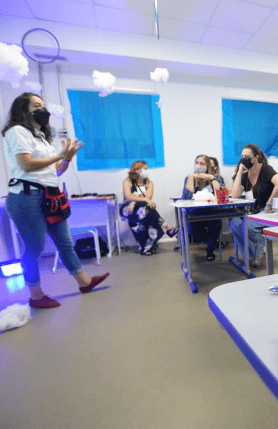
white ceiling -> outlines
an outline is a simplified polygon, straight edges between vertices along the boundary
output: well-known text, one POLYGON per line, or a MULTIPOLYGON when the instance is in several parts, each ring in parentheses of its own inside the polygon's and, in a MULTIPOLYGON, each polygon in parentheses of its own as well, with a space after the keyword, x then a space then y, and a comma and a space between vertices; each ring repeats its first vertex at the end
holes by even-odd
MULTIPOLYGON (((278 0, 157 0, 158 6, 160 39, 171 39, 183 42, 192 42, 204 45, 211 45, 274 55, 278 55, 278 0)), ((68 24, 72 24, 91 27, 96 29, 109 30, 125 33, 137 34, 156 37, 154 21, 154 0, 1 0, 0 5, 0 15, 9 16, 38 20, 38 28, 41 20, 68 24)))
MULTIPOLYGON (((156 42, 154 0, 0 0, 0 16, 3 26, 0 21, 0 41, 19 44, 25 32, 36 27, 50 28, 58 25, 70 39, 76 26, 82 26, 87 31, 88 27, 101 33, 101 39, 106 40, 104 31, 109 30, 106 47, 110 45, 116 47, 105 53, 100 51, 93 46, 81 47, 79 42, 73 47, 62 49, 59 57, 62 63, 69 62, 78 65, 93 64, 101 71, 110 71, 118 76, 129 78, 149 79, 149 71, 157 67, 167 67, 172 81, 191 81, 189 80, 220 85, 247 85, 258 88, 269 89, 278 88, 278 60, 276 66, 276 57, 278 53, 278 0, 157 0, 159 29, 161 43, 156 42), (130 35, 130 40, 144 40, 139 36, 145 36, 149 54, 141 59, 135 46, 129 53, 123 52, 123 44, 119 50, 111 39, 111 35, 122 40, 124 34, 130 35), (168 51, 157 60, 151 54, 153 45, 167 46, 168 51), (4 39, 8 27, 13 38, 18 40, 8 41, 4 39), (217 52, 217 61, 212 53, 217 52), (196 54, 188 56, 193 50, 196 54), (9 28, 10 19, 13 23, 9 28)), ((56 55, 55 43, 52 53, 50 45, 47 52, 38 39, 38 34, 33 33, 25 44, 36 47, 38 55, 56 55)))

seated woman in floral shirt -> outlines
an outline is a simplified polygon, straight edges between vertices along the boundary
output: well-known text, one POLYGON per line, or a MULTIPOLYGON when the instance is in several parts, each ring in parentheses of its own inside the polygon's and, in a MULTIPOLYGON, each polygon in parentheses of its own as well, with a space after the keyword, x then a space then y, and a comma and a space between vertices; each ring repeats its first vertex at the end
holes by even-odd
POLYGON ((166 233, 168 236, 173 237, 178 231, 165 223, 156 210, 156 205, 152 200, 154 189, 153 182, 148 178, 149 172, 146 161, 135 161, 131 166, 127 178, 124 180, 123 185, 124 198, 125 202, 120 209, 120 213, 122 217, 127 219, 132 232, 139 246, 140 254, 148 256, 154 253, 157 241, 166 233))

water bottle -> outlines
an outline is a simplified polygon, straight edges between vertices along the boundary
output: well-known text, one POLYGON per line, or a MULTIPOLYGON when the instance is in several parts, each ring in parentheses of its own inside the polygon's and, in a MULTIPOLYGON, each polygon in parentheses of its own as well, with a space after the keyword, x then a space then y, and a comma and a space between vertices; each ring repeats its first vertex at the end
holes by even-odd
POLYGON ((67 192, 66 185, 67 184, 63 183, 63 191, 65 194, 66 198, 68 198, 68 193, 67 192))

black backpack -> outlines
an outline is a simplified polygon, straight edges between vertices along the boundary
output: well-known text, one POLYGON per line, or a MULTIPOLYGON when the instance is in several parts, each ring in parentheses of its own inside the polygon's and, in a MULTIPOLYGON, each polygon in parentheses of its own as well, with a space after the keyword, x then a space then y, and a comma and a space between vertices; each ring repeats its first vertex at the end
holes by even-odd
MULTIPOLYGON (((93 237, 87 237, 89 238, 79 239, 77 240, 74 248, 77 254, 80 259, 88 259, 96 257, 95 246, 93 237)), ((108 248, 106 243, 100 236, 99 238, 99 244, 101 256, 105 256, 108 252, 108 248)))

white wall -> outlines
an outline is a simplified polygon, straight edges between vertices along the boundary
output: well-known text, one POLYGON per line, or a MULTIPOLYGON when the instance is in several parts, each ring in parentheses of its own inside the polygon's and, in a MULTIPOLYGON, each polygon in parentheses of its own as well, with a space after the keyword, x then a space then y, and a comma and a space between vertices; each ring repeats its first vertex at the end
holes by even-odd
MULTIPOLYGON (((221 99, 227 97, 263 101, 278 102, 278 92, 193 84, 170 83, 161 86, 148 80, 140 80, 122 79, 117 76, 117 87, 124 88, 148 90, 152 92, 159 92, 163 101, 161 110, 165 156, 165 168, 151 169, 151 178, 154 182, 155 188, 154 200, 157 204, 158 210, 168 223, 174 223, 174 212, 169 203, 169 197, 179 195, 182 191, 184 178, 192 171, 194 160, 197 155, 203 153, 217 158, 222 164, 222 122, 221 99)), ((120 201, 122 200, 122 182, 127 174, 127 169, 118 170, 88 171, 77 172, 76 165, 75 159, 60 181, 66 183, 69 194, 90 192, 105 193, 116 193, 120 201), (75 173, 77 174, 80 184, 80 190, 75 173)), ((65 121, 70 136, 74 138, 74 131, 66 89, 92 89, 92 66, 76 66, 68 64, 62 67, 62 82, 66 113, 65 121)), ((60 104, 56 66, 49 65, 44 67, 44 77, 46 102, 60 104)), ((20 89, 13 89, 8 83, 0 82, 0 101, 5 119, 14 98, 26 89, 23 84, 20 89)), ((7 179, 5 169, 0 164, 0 188, 1 196, 6 193, 6 187, 7 179)), ((221 168, 221 172, 227 180, 229 186, 234 171, 234 167, 221 168)), ((39 81, 35 63, 29 65, 31 69, 27 80, 39 81)), ((58 129, 63 127, 62 121, 51 117, 51 125, 58 129)), ((56 137, 53 143, 59 151, 59 142, 56 137)))

